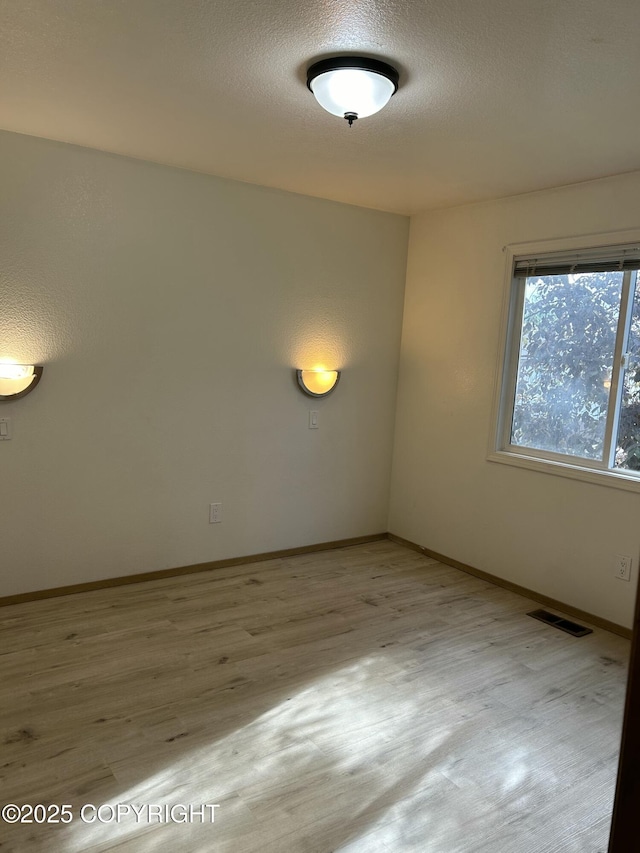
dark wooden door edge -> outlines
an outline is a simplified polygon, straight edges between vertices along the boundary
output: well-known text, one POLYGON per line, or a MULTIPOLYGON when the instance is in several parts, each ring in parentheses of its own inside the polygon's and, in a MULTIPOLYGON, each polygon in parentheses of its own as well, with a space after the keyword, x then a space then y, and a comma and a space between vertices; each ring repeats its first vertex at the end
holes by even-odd
POLYGON ((640 595, 637 593, 629 672, 627 686, 617 781, 608 853, 627 853, 638 848, 638 815, 640 811, 640 650, 638 641, 640 625, 640 595))

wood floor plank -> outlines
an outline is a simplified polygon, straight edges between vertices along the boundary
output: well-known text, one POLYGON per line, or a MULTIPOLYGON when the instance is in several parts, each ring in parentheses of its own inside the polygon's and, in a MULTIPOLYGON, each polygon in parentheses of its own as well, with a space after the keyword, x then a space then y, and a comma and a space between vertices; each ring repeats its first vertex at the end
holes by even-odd
POLYGON ((71 825, 0 825, 0 853, 86 853, 180 850, 186 853, 489 853, 597 853, 606 849, 615 782, 629 642, 600 629, 579 640, 525 616, 535 603, 390 541, 383 541, 9 606, 0 611, 0 798, 3 803, 70 803, 77 814, 71 825), (81 822, 77 813, 84 804, 219 804, 214 823, 81 822))

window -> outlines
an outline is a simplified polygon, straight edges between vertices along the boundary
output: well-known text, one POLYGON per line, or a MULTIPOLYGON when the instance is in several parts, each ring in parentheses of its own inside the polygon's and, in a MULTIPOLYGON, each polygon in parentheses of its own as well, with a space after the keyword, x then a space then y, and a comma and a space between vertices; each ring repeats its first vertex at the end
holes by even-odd
POLYGON ((499 404, 496 452, 489 457, 501 461, 538 462, 527 467, 555 466, 607 474, 636 481, 640 487, 640 274, 640 244, 510 256, 509 322, 499 404))

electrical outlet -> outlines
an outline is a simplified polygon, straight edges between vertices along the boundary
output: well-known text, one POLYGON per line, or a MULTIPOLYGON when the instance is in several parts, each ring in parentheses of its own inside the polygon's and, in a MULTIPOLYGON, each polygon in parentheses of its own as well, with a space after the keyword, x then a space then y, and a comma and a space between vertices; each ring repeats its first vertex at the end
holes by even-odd
POLYGON ((631 575, 632 559, 630 556, 620 555, 616 555, 614 564, 615 574, 615 578, 629 582, 631 575))
POLYGON ((210 510, 209 523, 222 523, 222 503, 218 502, 216 503, 210 503, 210 510))

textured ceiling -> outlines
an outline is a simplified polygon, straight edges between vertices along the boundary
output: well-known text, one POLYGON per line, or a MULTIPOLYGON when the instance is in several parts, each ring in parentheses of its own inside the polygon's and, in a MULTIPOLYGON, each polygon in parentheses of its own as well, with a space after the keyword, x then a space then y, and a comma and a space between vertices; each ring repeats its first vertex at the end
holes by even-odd
POLYGON ((0 0, 0 128, 77 144, 297 192, 403 213, 524 192, 640 169, 640 17, 635 0, 277 0, 0 0), (359 52, 388 59, 401 70, 400 89, 383 111, 348 128, 347 123, 322 111, 305 87, 305 70, 310 61, 338 52, 359 52))

